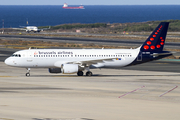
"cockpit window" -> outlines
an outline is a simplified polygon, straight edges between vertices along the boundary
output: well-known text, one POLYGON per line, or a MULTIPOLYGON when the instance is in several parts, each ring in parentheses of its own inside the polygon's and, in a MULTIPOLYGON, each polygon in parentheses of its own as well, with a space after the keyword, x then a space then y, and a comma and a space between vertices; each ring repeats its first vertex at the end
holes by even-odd
POLYGON ((19 54, 15 54, 11 55, 11 57, 21 57, 21 55, 19 54))

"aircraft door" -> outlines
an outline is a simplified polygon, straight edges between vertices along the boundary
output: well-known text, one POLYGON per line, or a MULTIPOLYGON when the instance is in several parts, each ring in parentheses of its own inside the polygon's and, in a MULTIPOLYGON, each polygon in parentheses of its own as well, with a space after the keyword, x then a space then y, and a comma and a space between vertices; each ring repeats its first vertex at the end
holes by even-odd
POLYGON ((35 51, 36 52, 30 51, 28 51, 27 54, 27 60, 28 64, 32 67, 38 67, 38 59, 40 58, 37 52, 35 51), (35 58, 35 56, 36 56, 36 57, 35 58))
POLYGON ((33 52, 29 51, 27 53, 27 62, 32 62, 33 61, 32 59, 33 55, 32 57, 32 53, 33 52))

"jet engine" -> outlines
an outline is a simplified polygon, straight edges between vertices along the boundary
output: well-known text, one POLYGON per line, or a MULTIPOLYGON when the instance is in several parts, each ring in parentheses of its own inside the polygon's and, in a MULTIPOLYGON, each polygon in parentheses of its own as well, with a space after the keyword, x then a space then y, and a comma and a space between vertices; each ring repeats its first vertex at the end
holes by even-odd
POLYGON ((62 73, 66 74, 77 73, 79 69, 79 66, 76 64, 62 64, 62 65, 61 69, 62 73))
POLYGON ((61 73, 61 68, 49 68, 48 71, 49 69, 49 73, 61 73))

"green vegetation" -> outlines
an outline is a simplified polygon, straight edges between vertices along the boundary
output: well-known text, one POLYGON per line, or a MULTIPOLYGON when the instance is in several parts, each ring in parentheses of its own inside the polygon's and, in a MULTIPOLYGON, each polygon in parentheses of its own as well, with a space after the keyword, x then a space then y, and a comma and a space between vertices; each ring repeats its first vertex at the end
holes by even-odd
MULTIPOLYGON (((51 27, 51 29, 49 29, 46 31, 44 32, 47 34, 40 34, 42 33, 37 34, 31 33, 13 33, 14 30, 8 28, 4 30, 7 31, 3 34, 14 35, 22 35, 37 36, 41 36, 62 37, 72 37, 95 38, 118 39, 136 39, 143 40, 147 38, 145 37, 151 33, 158 25, 161 22, 170 22, 169 28, 168 31, 169 32, 168 35, 175 36, 167 39, 168 42, 180 42, 180 20, 167 20, 163 21, 153 21, 134 23, 112 23, 114 24, 106 23, 108 24, 104 23, 84 24, 65 24, 51 27), (81 32, 85 34, 74 33, 77 32, 81 32), (57 34, 52 34, 52 33, 56 33, 57 34), (59 34, 59 33, 63 33, 64 34, 59 34), (107 34, 111 34, 112 35, 107 35, 107 34), (133 35, 137 35, 136 36, 132 36, 133 35), (69 33, 72 32, 73 34, 69 33), (126 35, 126 36, 124 35, 125 33, 126 35), (130 35, 132 35, 131 36, 127 36, 130 35), (101 34, 103 35, 98 35, 101 34)), ((46 27, 44 26, 41 28, 45 28, 46 27)), ((49 27, 50 26, 46 26, 48 29, 49 27)), ((2 43, 5 45, 6 45, 6 43, 2 43)), ((26 43, 22 44, 25 45, 26 45, 26 43)))
MULTIPOLYGON (((157 27, 160 22, 170 22, 169 28, 168 31, 171 32, 180 32, 180 20, 166 20, 162 21, 150 21, 146 22, 132 23, 117 23, 109 24, 103 23, 85 24, 76 23, 72 24, 65 24, 54 26, 52 26, 50 30, 68 30, 79 29, 83 28, 84 33, 85 32, 94 33, 106 33, 104 34, 113 33, 119 33, 124 31, 129 32, 148 32, 152 31, 157 27), (91 28, 96 28, 96 30, 94 29, 91 28)), ((37 28, 40 28, 38 29, 45 28, 49 28, 49 26, 42 26, 37 28)))
MULTIPOLYGON (((103 27, 107 27, 107 24, 105 23, 96 23, 92 24, 65 24, 56 26, 52 26, 51 28, 52 30, 61 29, 70 29, 77 28, 75 29, 82 28, 96 28, 103 27)), ((44 28, 42 27, 37 27, 40 28, 44 28)), ((44 26, 47 27, 49 26, 44 26)))
POLYGON ((170 22, 170 23, 168 31, 171 32, 180 32, 180 20, 166 20, 162 21, 151 21, 139 23, 130 23, 124 24, 121 26, 114 29, 117 30, 118 30, 122 32, 122 31, 133 32, 141 32, 143 31, 148 32, 152 31, 158 26, 160 22, 170 22))

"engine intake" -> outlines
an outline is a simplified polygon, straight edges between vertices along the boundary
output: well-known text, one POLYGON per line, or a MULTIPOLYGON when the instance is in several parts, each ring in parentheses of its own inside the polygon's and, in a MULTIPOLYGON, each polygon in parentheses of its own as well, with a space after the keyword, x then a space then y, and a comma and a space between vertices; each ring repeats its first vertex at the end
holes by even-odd
POLYGON ((61 68, 49 68, 48 71, 49 69, 49 73, 61 73, 61 71, 62 73, 61 68))

